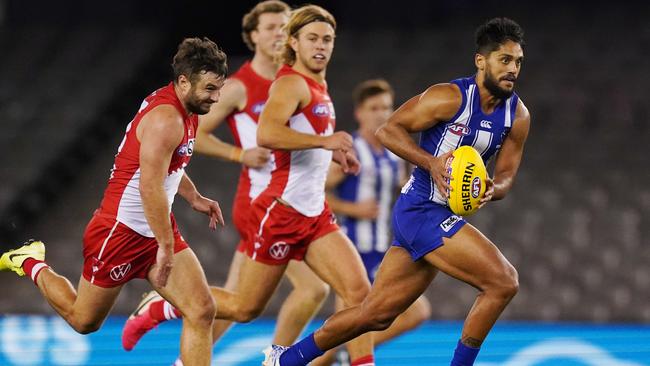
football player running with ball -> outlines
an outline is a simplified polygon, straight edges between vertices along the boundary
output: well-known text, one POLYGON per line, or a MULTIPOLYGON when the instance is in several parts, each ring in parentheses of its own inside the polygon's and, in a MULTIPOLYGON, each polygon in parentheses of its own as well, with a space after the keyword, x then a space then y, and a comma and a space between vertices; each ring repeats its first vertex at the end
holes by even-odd
MULTIPOLYGON (((367 332, 384 330, 422 294, 439 270, 478 289, 479 293, 467 316, 451 365, 473 365, 482 343, 499 316, 518 290, 517 272, 494 244, 460 216, 454 215, 447 205, 450 176, 446 169, 446 161, 457 147, 468 145, 476 149, 485 162, 497 154, 493 180, 489 179, 481 205, 493 200, 502 199, 511 188, 520 163, 530 124, 529 111, 513 91, 523 60, 523 31, 518 24, 508 18, 495 18, 480 26, 476 33, 477 50, 475 57, 477 75, 431 86, 423 93, 412 98, 399 108, 376 134, 387 148, 416 167, 409 181, 403 188, 393 212, 393 227, 395 240, 382 262, 370 292, 362 304, 340 311, 328 319, 311 337, 319 350, 325 351, 367 332), (419 146, 408 135, 417 132, 421 134, 419 146)), ((292 362, 281 354, 272 365, 291 366, 308 364, 292 362)), ((282 352, 300 352, 301 342, 282 352)))

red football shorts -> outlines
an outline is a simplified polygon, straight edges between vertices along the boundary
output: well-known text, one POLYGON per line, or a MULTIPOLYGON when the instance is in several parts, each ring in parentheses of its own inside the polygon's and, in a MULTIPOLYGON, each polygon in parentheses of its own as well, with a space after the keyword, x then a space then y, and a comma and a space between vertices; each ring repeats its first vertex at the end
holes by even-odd
POLYGON ((314 217, 306 217, 294 209, 279 202, 272 196, 261 196, 252 202, 249 217, 251 230, 247 238, 246 253, 252 260, 273 265, 285 264, 290 260, 302 260, 310 243, 327 234, 339 230, 335 217, 326 202, 323 212, 319 215, 314 217))
MULTIPOLYGON (((106 288, 116 287, 136 278, 146 278, 151 267, 155 264, 158 244, 155 238, 146 237, 139 234, 122 223, 118 222, 113 216, 101 214, 96 212, 93 216, 86 228, 83 239, 83 254, 84 258, 83 277, 92 284, 106 288)), ((170 216, 175 239, 174 248, 175 254, 189 247, 180 234, 173 215, 170 216)))
POLYGON ((240 240, 237 247, 237 251, 244 253, 246 252, 246 246, 248 242, 246 239, 249 229, 251 209, 251 199, 245 192, 241 193, 238 191, 233 203, 232 216, 233 223, 240 237, 240 240))

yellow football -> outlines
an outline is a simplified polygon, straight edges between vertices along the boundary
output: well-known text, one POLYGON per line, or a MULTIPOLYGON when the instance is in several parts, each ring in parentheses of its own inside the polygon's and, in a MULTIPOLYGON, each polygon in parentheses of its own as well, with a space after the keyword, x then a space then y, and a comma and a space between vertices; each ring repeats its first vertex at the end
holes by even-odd
POLYGON ((449 193, 448 204, 451 210, 457 215, 466 216, 470 215, 477 211, 482 197, 486 189, 487 170, 479 153, 473 148, 469 146, 461 146, 455 150, 452 156, 447 162, 447 168, 453 178, 450 183, 452 189, 449 193))

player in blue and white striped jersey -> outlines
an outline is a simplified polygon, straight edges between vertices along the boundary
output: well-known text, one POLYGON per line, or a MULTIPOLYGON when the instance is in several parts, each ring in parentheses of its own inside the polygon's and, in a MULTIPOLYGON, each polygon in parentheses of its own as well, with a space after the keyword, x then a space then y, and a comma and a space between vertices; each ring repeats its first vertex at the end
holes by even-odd
MULTIPOLYGON (((309 355, 316 355, 367 332, 385 329, 423 293, 439 271, 475 287, 479 292, 464 322, 462 333, 451 361, 450 366, 470 366, 474 364, 481 345, 502 312, 518 291, 518 275, 515 269, 492 242, 461 217, 452 213, 444 198, 450 188, 446 162, 456 147, 467 145, 477 149, 485 162, 495 156, 493 179, 488 179, 481 205, 503 198, 511 189, 520 164, 530 125, 530 115, 522 100, 513 93, 523 60, 523 31, 518 24, 508 18, 494 18, 479 27, 476 33, 476 53, 473 59, 478 72, 471 77, 433 85, 401 106, 376 133, 383 146, 417 167, 393 208, 393 225, 395 240, 383 259, 370 292, 362 304, 340 311, 328 319, 323 326, 290 348, 288 352, 310 351, 309 355), (411 139, 410 133, 420 133, 419 145, 411 139)), ((296 362, 279 363, 273 366, 305 366, 311 356, 296 362)))
MULTIPOLYGON (((345 174, 337 163, 331 165, 326 184, 328 204, 339 217, 341 227, 354 244, 361 257, 369 278, 372 282, 381 262, 393 239, 391 225, 391 209, 408 176, 405 162, 384 147, 375 135, 378 128, 387 122, 394 109, 394 92, 389 83, 381 79, 363 81, 355 89, 353 95, 355 118, 359 124, 359 128, 353 135, 353 147, 361 165, 360 173, 356 176, 345 174)), ((430 317, 430 305, 426 298, 421 296, 394 323, 389 329, 375 334, 374 339, 376 345, 391 339, 417 326, 430 317)), ((326 364, 316 359, 315 365, 326 364)), ((344 307, 337 299, 337 308, 344 307)))

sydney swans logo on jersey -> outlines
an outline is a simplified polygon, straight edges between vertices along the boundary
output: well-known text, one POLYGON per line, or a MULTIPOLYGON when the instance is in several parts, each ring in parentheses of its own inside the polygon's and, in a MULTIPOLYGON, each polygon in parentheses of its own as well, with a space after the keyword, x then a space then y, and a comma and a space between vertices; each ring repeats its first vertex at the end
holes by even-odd
POLYGON ((114 266, 110 271, 110 278, 114 281, 118 281, 124 278, 131 268, 131 264, 129 263, 125 263, 117 266, 114 266))
POLYGON ((182 156, 192 156, 193 152, 194 142, 195 144, 195 139, 191 138, 193 139, 189 139, 187 143, 181 145, 178 149, 178 154, 182 156))
POLYGON ((334 110, 333 105, 330 101, 326 103, 319 103, 315 105, 312 109, 312 113, 317 116, 320 117, 328 117, 335 118, 335 114, 334 110))
POLYGON ((280 260, 285 258, 288 256, 290 248, 288 244, 285 242, 281 241, 273 244, 269 249, 269 253, 271 257, 277 260, 280 260))
POLYGON ((456 135, 461 136, 465 136, 470 134, 471 133, 471 129, 467 126, 459 123, 453 123, 455 124, 450 124, 447 128, 450 132, 456 135))
POLYGON ((261 101, 263 102, 258 102, 253 105, 251 109, 252 109, 252 112, 256 115, 260 115, 265 105, 265 101, 261 101))

